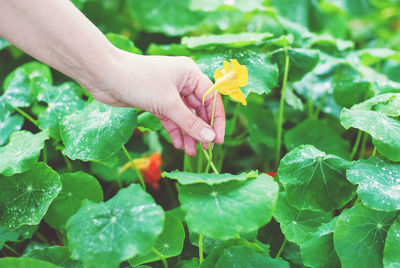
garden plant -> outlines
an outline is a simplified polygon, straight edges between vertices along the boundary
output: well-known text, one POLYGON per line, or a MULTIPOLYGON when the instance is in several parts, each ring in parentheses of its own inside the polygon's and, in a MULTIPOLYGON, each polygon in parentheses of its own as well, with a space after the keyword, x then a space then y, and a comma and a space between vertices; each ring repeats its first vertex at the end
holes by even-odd
POLYGON ((190 56, 214 83, 206 95, 222 94, 227 120, 225 142, 221 145, 209 145, 208 151, 199 145, 196 156, 190 157, 175 149, 157 117, 137 108, 116 108, 98 102, 79 84, 30 57, 0 38, 0 163, 0 267, 28 267, 32 268, 75 267, 111 268, 116 267, 331 267, 400 268, 400 1, 396 0, 233 0, 73 0, 74 4, 98 26, 115 46, 132 53, 151 55, 190 56))

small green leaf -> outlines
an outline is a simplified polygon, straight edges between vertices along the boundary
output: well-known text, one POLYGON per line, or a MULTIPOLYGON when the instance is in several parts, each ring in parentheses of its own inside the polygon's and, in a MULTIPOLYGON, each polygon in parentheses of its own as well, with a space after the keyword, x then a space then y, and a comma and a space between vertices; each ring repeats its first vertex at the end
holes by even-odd
POLYGON ((34 259, 36 259, 46 261, 54 264, 58 267, 67 268, 83 268, 83 266, 79 261, 73 260, 71 259, 70 254, 67 247, 55 246, 51 246, 53 247, 49 247, 38 249, 34 249, 30 251, 23 256, 24 258, 27 257, 34 259))
POLYGON ((141 50, 135 46, 133 42, 126 37, 118 34, 113 33, 110 33, 106 34, 107 39, 115 46, 120 49, 133 53, 138 54, 143 54, 141 50))
MULTIPOLYGON (((155 243, 154 248, 166 258, 168 258, 180 255, 182 253, 183 245, 185 237, 185 232, 182 223, 175 217, 167 213, 166 214, 163 231, 158 237, 155 243)), ((129 260, 130 264, 135 266, 146 263, 153 262, 160 260, 160 256, 159 258, 153 251, 148 254, 143 256, 141 255, 135 257, 129 260)))
POLYGON ((4 145, 8 140, 9 136, 14 132, 20 130, 24 122, 24 118, 22 116, 18 115, 13 115, 9 112, 4 113, 4 120, 0 120, 0 146, 4 145))
POLYGON ((80 171, 75 173, 65 173, 60 176, 62 184, 62 190, 50 206, 44 218, 44 219, 49 225, 55 229, 59 229, 64 227, 70 217, 76 213, 79 209, 83 200, 87 199, 97 203, 103 201, 103 192, 101 186, 94 177, 86 173, 80 171))
POLYGON ((400 265, 400 256, 399 252, 400 246, 400 216, 398 216, 396 220, 393 223, 388 231, 386 239, 385 244, 383 255, 383 259, 384 267, 391 268, 398 268, 400 265))
POLYGON ((227 173, 221 174, 209 173, 211 174, 203 173, 198 173, 182 172, 177 170, 170 172, 163 172, 161 176, 177 180, 180 184, 185 185, 203 183, 210 185, 218 184, 230 181, 245 181, 250 178, 254 178, 257 177, 258 173, 253 171, 249 172, 245 172, 238 175, 234 175, 227 173))
POLYGON ((140 131, 157 131, 162 129, 162 125, 160 120, 155 116, 152 113, 146 112, 142 113, 138 116, 138 126, 137 126, 140 131))
POLYGON ((345 267, 355 267, 376 268, 383 267, 382 262, 382 254, 387 231, 398 214, 395 212, 382 212, 370 209, 361 204, 359 204, 351 208, 342 212, 337 221, 334 230, 334 245, 342 266, 345 267))
POLYGON ((117 267, 121 261, 127 260, 139 254, 144 255, 148 253, 154 246, 156 239, 163 229, 164 213, 161 207, 156 204, 150 195, 146 193, 136 184, 128 187, 119 191, 117 195, 105 203, 98 204, 87 200, 83 202, 81 207, 77 213, 68 220, 66 227, 69 247, 73 258, 82 261, 86 267, 117 267))
POLYGON ((0 267, 13 268, 57 268, 59 267, 49 262, 44 261, 35 259, 27 258, 17 258, 8 257, 4 258, 0 258, 0 267))
POLYGON ((39 224, 51 203, 56 197, 61 190, 61 182, 57 173, 44 163, 37 163, 28 171, 10 177, 0 176, 0 189, 8 189, 0 192, 0 225, 8 228, 14 230, 23 225, 35 225, 39 224))
POLYGON ((193 10, 200 10, 209 12, 210 11, 215 11, 221 7, 225 7, 234 8, 244 12, 248 12, 256 10, 264 10, 266 9, 263 4, 264 0, 238 0, 234 1, 216 0, 204 0, 202 1, 190 0, 190 8, 193 10))
POLYGON ((119 151, 124 144, 130 139, 137 122, 136 110, 129 108, 121 108, 109 106, 96 101, 93 101, 81 111, 76 112, 63 118, 60 127, 61 137, 65 147, 63 153, 73 160, 78 159, 85 161, 94 160, 92 159, 101 160, 106 159, 119 151))
POLYGON ((288 203, 300 210, 324 211, 328 212, 334 209, 338 209, 342 207, 352 199, 355 193, 355 188, 345 177, 345 173, 352 163, 333 155, 328 155, 321 151, 310 145, 302 145, 288 153, 281 161, 278 172, 279 179, 286 191, 288 203))
POLYGON ((280 224, 282 231, 285 235, 286 239, 297 244, 299 244, 306 241, 307 235, 311 233, 316 232, 319 226, 323 223, 329 222, 331 219, 330 213, 317 212, 308 210, 299 210, 293 207, 287 202, 286 197, 286 193, 280 192, 276 208, 273 216, 280 224))
POLYGON ((275 206, 278 195, 278 186, 269 175, 262 174, 256 178, 245 181, 230 181, 214 185, 209 185, 205 183, 201 183, 179 186, 179 199, 181 203, 182 210, 186 213, 185 219, 187 224, 192 231, 196 233, 203 234, 216 239, 225 240, 234 237, 239 233, 247 233, 255 230, 267 223, 271 219, 275 206))
POLYGON ((0 174, 10 176, 14 174, 23 172, 31 168, 38 160, 41 151, 44 146, 44 141, 48 139, 48 131, 44 131, 36 134, 33 134, 27 131, 23 130, 22 131, 18 131, 11 134, 9 143, 6 145, 0 148, 0 174))

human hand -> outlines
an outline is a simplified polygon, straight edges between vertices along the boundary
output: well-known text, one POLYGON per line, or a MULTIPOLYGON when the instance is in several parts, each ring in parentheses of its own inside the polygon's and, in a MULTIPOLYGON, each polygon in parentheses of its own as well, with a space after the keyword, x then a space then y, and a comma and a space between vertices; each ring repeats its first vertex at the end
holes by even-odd
POLYGON ((138 55, 118 50, 114 62, 109 70, 109 75, 103 77, 102 81, 96 85, 84 85, 92 94, 94 98, 109 105, 125 107, 137 107, 154 114, 159 118, 170 137, 174 146, 179 149, 184 149, 187 155, 192 156, 196 155, 196 146, 198 141, 202 142, 203 148, 207 149, 208 143, 213 142, 220 144, 224 142, 225 128, 225 115, 221 95, 217 94, 213 129, 209 124, 211 120, 213 101, 213 94, 208 95, 203 106, 202 99, 204 94, 213 84, 209 78, 203 74, 193 60, 187 57, 147 56, 138 55))

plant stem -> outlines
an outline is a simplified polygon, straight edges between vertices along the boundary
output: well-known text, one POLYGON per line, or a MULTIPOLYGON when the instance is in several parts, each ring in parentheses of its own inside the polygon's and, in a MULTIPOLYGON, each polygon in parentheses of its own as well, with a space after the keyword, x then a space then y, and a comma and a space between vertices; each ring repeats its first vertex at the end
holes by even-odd
MULTIPOLYGON (((219 174, 219 173, 215 166, 213 162, 211 161, 210 165, 212 170, 215 172, 213 173, 219 174)), ((202 148, 201 148, 208 162, 209 159, 209 156, 207 151, 202 148)))
POLYGON ((39 239, 41 241, 46 244, 49 244, 50 246, 50 243, 42 234, 37 231, 36 230, 35 234, 39 239))
POLYGON ((152 250, 160 259, 161 257, 161 261, 162 261, 165 268, 168 268, 168 263, 164 256, 164 255, 161 254, 156 248, 152 248, 152 250))
POLYGON ((130 162, 132 167, 135 171, 136 172, 143 189, 144 190, 146 191, 146 187, 145 182, 142 175, 138 169, 137 169, 135 164, 133 160, 125 146, 124 144, 122 147, 122 148, 126 156, 130 162))
POLYGON ((354 158, 358 150, 358 149, 363 133, 361 130, 359 130, 357 136, 355 143, 351 152, 350 159, 350 161, 354 160, 354 158))
POLYGON ((202 263, 204 259, 203 250, 203 234, 200 234, 199 237, 199 261, 200 265, 202 263))
POLYGON ((68 158, 64 155, 63 156, 64 160, 66 164, 67 168, 69 172, 73 171, 73 168, 71 163, 68 158))
MULTIPOLYGON (((208 161, 207 166, 205 172, 206 173, 208 173, 211 165, 212 159, 212 146, 210 142, 208 145, 208 161)), ((214 94, 213 104, 212 108, 212 112, 210 126, 213 127, 215 113, 216 99, 217 95, 217 91, 215 91, 214 94)))
POLYGON ((47 159, 48 161, 47 156, 46 142, 44 142, 44 144, 42 156, 42 161, 46 163, 47 163, 47 159))
POLYGON ((372 156, 375 156, 377 151, 377 147, 376 149, 375 145, 373 151, 372 156))
POLYGON ((4 242, 0 240, 0 244, 15 254, 15 255, 20 256, 22 255, 19 253, 11 247, 9 246, 4 242))
POLYGON ((285 66, 283 79, 281 91, 280 106, 279 110, 278 123, 277 135, 276 142, 276 160, 275 158, 276 169, 278 168, 280 160, 281 149, 282 133, 283 123, 284 107, 285 95, 286 85, 288 77, 289 65, 289 58, 286 46, 284 50, 285 52, 285 66))
POLYGON ((236 123, 238 115, 240 110, 240 105, 242 104, 237 103, 235 108, 233 116, 231 120, 232 123, 231 123, 230 127, 227 132, 228 135, 232 136, 234 131, 236 127, 236 123))
POLYGON ((279 250, 278 251, 278 252, 275 258, 279 258, 284 249, 287 242, 287 239, 285 238, 279 250))
POLYGON ((190 159, 189 156, 187 156, 184 152, 184 156, 183 171, 185 171, 192 172, 193 170, 192 164, 190 159))
POLYGON ((368 135, 366 134, 365 133, 362 139, 361 146, 361 147, 359 155, 359 159, 363 159, 364 155, 365 155, 365 151, 368 140, 368 135))
POLYGON ((17 111, 19 113, 31 122, 37 127, 38 127, 38 123, 37 120, 36 120, 27 113, 22 110, 23 109, 18 108, 14 108, 16 112, 17 111))

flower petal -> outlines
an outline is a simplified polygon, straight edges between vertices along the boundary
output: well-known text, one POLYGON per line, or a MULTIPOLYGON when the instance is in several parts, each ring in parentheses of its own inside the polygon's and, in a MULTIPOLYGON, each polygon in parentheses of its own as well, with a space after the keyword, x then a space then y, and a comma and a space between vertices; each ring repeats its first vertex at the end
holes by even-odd
POLYGON ((231 63, 232 70, 235 72, 237 81, 239 87, 242 87, 246 85, 248 81, 248 74, 247 67, 243 65, 240 65, 237 60, 233 59, 230 59, 231 63))
POLYGON ((226 74, 230 72, 231 71, 231 67, 228 61, 224 61, 223 64, 223 73, 226 74))
POLYGON ((246 98, 245 97, 241 90, 238 88, 237 88, 228 95, 234 100, 239 102, 243 105, 246 106, 247 104, 246 98))
POLYGON ((214 73, 214 79, 215 81, 220 78, 224 75, 222 71, 220 69, 216 69, 214 73))

